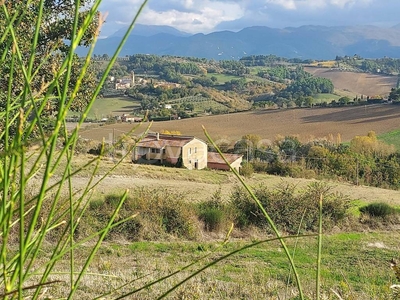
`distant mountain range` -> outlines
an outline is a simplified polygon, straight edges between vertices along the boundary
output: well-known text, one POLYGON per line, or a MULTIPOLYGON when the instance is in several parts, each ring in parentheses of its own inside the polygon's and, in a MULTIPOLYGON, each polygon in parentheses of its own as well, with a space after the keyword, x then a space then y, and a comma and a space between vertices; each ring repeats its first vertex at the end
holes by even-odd
MULTIPOLYGON (((395 58, 400 58, 400 24, 389 28, 384 28, 373 26, 337 26, 333 27, 313 26, 290 27, 281 29, 258 26, 245 28, 238 32, 224 31, 215 32, 208 34, 189 34, 168 26, 143 25, 137 24, 133 30, 119 56, 131 55, 139 53, 146 54, 186 56, 220 60, 238 59, 244 56, 255 55, 266 55, 273 54, 281 57, 292 58, 329 60, 339 56, 352 56, 356 54, 365 58, 381 58, 385 56, 395 58)), ((98 40, 94 53, 100 55, 105 54, 112 55, 126 30, 122 29, 107 38, 98 40)), ((87 50, 81 47, 77 54, 84 55, 87 50)))

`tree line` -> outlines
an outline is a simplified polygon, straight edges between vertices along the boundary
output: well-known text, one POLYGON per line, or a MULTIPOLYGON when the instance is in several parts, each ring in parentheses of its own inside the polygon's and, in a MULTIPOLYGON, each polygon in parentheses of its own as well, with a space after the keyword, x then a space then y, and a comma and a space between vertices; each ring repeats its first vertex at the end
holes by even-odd
POLYGON ((335 141, 332 136, 330 139, 316 140, 305 143, 301 143, 297 137, 293 136, 280 137, 272 143, 264 144, 259 136, 250 134, 244 136, 234 146, 232 152, 242 154, 252 170, 282 176, 304 177, 309 178, 333 177, 337 179, 359 184, 396 189, 400 188, 400 153, 396 151, 394 147, 378 140, 376 134, 372 131, 366 135, 354 137, 348 145, 341 143, 339 135, 335 141))

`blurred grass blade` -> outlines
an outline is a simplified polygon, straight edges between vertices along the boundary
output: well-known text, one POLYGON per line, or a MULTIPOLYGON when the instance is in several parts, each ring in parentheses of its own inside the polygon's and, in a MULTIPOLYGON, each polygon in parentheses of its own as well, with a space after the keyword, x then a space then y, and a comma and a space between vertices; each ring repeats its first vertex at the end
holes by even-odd
POLYGON ((205 135, 210 143, 217 151, 234 174, 251 197, 257 204, 257 205, 262 212, 267 222, 271 227, 277 238, 280 242, 282 247, 289 262, 294 275, 300 298, 300 299, 304 299, 303 289, 300 280, 298 272, 288 248, 286 244, 272 219, 271 218, 259 200, 248 185, 244 181, 242 177, 235 168, 233 168, 229 162, 225 157, 206 130, 203 125, 203 130, 205 135))

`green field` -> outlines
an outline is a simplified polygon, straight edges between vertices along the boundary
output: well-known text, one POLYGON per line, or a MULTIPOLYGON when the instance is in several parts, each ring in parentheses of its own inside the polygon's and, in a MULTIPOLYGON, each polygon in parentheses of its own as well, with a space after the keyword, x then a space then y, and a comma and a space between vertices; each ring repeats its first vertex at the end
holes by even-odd
POLYGON ((200 114, 207 110, 207 111, 211 109, 212 110, 218 110, 227 112, 229 109, 228 107, 224 105, 212 100, 207 100, 209 101, 206 101, 194 103, 194 112, 200 114))
POLYGON ((239 76, 225 74, 215 73, 208 73, 207 76, 208 77, 210 78, 214 76, 215 77, 218 79, 217 83, 220 84, 225 84, 223 83, 228 82, 234 79, 240 79, 243 77, 239 76))
POLYGON ((193 104, 194 107, 193 112, 199 114, 205 113, 207 111, 213 110, 213 111, 217 110, 225 112, 228 112, 229 108, 226 106, 211 99, 200 96, 187 96, 189 97, 185 97, 171 100, 167 101, 168 104, 174 104, 179 105, 183 103, 189 103, 193 104))
POLYGON ((313 96, 313 99, 314 97, 316 103, 321 103, 325 102, 329 103, 333 100, 338 100, 341 96, 335 94, 331 94, 321 93, 313 96))
POLYGON ((394 145, 397 151, 400 151, 400 129, 398 130, 396 130, 385 133, 378 136, 378 139, 388 144, 394 145))
MULTIPOLYGON (((187 242, 183 241, 161 242, 140 241, 127 244, 117 243, 107 243, 100 248, 99 255, 93 261, 92 272, 99 275, 84 279, 85 290, 80 291, 80 295, 93 298, 101 293, 109 292, 113 287, 122 285, 122 288, 113 291, 110 300, 176 271, 175 275, 135 294, 133 299, 155 299, 198 269, 228 253, 250 244, 256 241, 232 241, 221 247, 222 242, 187 242), (181 269, 202 257, 206 257, 187 269, 181 269), (107 284, 101 284, 100 275, 107 276, 107 284)), ((398 256, 396 239, 400 238, 399 233, 352 233, 329 235, 323 237, 323 250, 321 276, 321 299, 390 299, 390 285, 397 283, 389 264, 390 258, 398 256), (335 293, 341 295, 341 298, 336 298, 335 293)), ((173 291, 169 299, 300 299, 294 297, 296 290, 288 264, 277 242, 266 242, 239 252, 208 268, 173 291)), ((293 253, 307 299, 312 299, 315 292, 316 238, 301 238, 288 242, 293 253)), ((58 295, 62 295, 61 289, 56 286, 50 291, 58 295)), ((80 254, 88 251, 87 246, 79 250, 80 254)), ((49 259, 45 253, 44 258, 49 259)))
POLYGON ((94 118, 99 119, 104 118, 110 115, 122 115, 123 113, 130 114, 134 108, 140 107, 140 102, 131 98, 127 97, 112 97, 108 98, 97 98, 89 113, 88 118, 94 118))
POLYGON ((259 66, 255 66, 257 67, 252 67, 248 68, 250 69, 250 74, 253 75, 257 75, 259 72, 268 70, 270 68, 259 66))

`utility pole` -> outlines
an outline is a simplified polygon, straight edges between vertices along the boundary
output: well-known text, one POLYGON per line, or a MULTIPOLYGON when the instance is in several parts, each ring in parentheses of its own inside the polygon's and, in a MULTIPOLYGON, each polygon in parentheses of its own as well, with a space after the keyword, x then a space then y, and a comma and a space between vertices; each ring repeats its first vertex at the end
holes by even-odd
POLYGON ((114 163, 115 163, 115 128, 113 128, 112 143, 112 155, 114 163))
POLYGON ((359 162, 357 157, 356 159, 356 184, 358 187, 359 183, 359 162))

